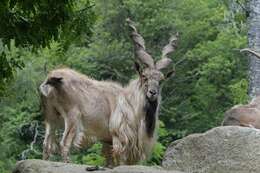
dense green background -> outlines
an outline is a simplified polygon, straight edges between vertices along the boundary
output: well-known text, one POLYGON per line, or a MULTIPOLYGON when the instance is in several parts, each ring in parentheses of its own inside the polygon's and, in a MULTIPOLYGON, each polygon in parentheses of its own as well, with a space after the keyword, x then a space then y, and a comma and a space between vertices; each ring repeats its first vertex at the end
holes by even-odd
MULTIPOLYGON (((143 164, 159 164, 167 145, 172 141, 193 133, 202 132, 213 127, 220 125, 223 116, 223 112, 235 104, 246 102, 248 98, 247 93, 248 84, 247 75, 247 59, 239 53, 239 49, 246 47, 247 43, 246 12, 242 10, 230 10, 228 1, 222 0, 95 0, 55 0, 51 1, 43 0, 36 1, 24 0, 2 0, 0 4, 0 97, 0 172, 8 172, 17 160, 29 158, 41 158, 42 143, 44 132, 42 115, 40 111, 38 87, 45 77, 47 72, 55 67, 64 66, 70 67, 98 79, 116 80, 124 84, 136 76, 133 66, 133 48, 129 39, 125 19, 129 17, 136 22, 138 29, 145 39, 148 50, 156 59, 160 58, 162 48, 167 42, 169 37, 176 32, 180 32, 179 49, 171 56, 176 68, 176 75, 164 84, 162 93, 163 97, 160 115, 159 141, 155 148, 151 159, 143 164), (30 149, 30 144, 33 140, 37 131, 35 144, 30 149)), ((88 164, 104 164, 104 159, 100 154, 101 144, 96 144, 91 148, 82 152, 74 151, 72 155, 73 162, 88 164)), ((60 159, 53 156, 52 160, 60 159)))

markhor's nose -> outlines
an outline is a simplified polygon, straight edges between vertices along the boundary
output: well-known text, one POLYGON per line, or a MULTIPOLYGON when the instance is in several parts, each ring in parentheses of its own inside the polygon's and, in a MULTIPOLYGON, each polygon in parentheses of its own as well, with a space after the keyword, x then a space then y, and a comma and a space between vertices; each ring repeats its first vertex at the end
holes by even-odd
POLYGON ((149 90, 149 93, 154 96, 156 93, 156 91, 154 90, 149 90))

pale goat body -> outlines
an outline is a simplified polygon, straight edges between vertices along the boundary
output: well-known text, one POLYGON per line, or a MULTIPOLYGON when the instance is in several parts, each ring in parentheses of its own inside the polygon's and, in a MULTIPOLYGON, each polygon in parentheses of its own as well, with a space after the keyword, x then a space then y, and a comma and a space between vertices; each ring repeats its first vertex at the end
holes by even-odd
MULTIPOLYGON (((147 100, 142 90, 140 90, 140 82, 138 79, 133 81, 124 89, 118 84, 110 82, 106 82, 96 81, 85 76, 70 69, 57 69, 49 73, 47 80, 41 85, 41 90, 44 95, 43 98, 48 105, 45 106, 46 140, 44 144, 51 149, 51 145, 55 145, 55 131, 59 124, 64 120, 65 124, 65 128, 62 140, 60 144, 62 148, 64 159, 66 162, 68 152, 72 143, 79 148, 87 146, 99 139, 105 145, 113 143, 114 158, 107 156, 107 159, 112 159, 116 160, 117 164, 133 164, 140 160, 146 159, 150 153, 155 141, 155 132, 149 137, 146 131, 146 112, 145 108, 147 100), (60 84, 47 84, 51 80, 55 80, 62 77, 60 84)), ((154 117, 154 122, 150 123, 156 123, 157 115, 159 106, 157 105, 153 115, 147 115, 154 117)), ((111 151, 104 151, 111 155, 111 151)), ((160 103, 156 100, 158 104, 160 103)))
POLYGON ((102 152, 106 158, 108 166, 113 166, 121 164, 134 164, 141 160, 147 159, 150 154, 156 140, 156 135, 155 131, 157 124, 158 114, 161 96, 160 84, 165 79, 171 76, 175 70, 171 69, 164 75, 161 71, 171 64, 172 60, 166 56, 175 50, 176 46, 177 36, 171 37, 168 44, 163 49, 161 59, 155 63, 151 56, 146 52, 143 38, 137 31, 132 21, 128 20, 128 24, 131 30, 131 35, 135 48, 135 53, 137 61, 135 63, 139 77, 135 80, 131 81, 128 86, 124 87, 117 83, 105 81, 97 81, 75 71, 67 68, 53 70, 49 74, 46 80, 42 83, 40 87, 42 102, 45 118, 46 130, 43 148, 43 158, 48 159, 50 155, 56 148, 57 141, 56 136, 57 128, 64 126, 64 130, 60 144, 61 153, 65 162, 69 161, 68 155, 72 144, 74 143, 76 147, 84 147, 88 146, 97 140, 101 141, 103 144, 102 152))

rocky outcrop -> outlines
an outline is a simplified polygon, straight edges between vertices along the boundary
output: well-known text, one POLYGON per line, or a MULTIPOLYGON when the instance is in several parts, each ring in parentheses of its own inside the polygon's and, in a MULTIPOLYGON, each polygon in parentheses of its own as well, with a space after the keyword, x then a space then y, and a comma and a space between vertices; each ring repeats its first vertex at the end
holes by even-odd
POLYGON ((89 171, 95 167, 93 167, 85 165, 80 165, 57 162, 53 162, 40 160, 25 160, 17 163, 15 168, 12 173, 85 173, 89 172, 96 173, 182 173, 178 171, 166 171, 159 167, 155 167, 139 166, 140 165, 132 166, 120 166, 113 169, 103 168, 98 168, 100 169, 95 171, 95 170, 91 171, 89 171))
POLYGON ((174 142, 169 146, 167 150, 162 164, 164 168, 183 171, 189 173, 255 173, 260 172, 260 130, 250 128, 235 126, 227 126, 225 127, 218 127, 208 131, 202 134, 193 134, 186 137, 180 140, 174 142))

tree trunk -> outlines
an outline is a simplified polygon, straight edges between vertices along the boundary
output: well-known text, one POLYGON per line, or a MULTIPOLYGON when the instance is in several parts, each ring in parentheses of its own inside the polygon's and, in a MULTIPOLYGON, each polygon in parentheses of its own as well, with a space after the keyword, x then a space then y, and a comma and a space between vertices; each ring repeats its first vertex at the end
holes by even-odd
MULTIPOLYGON (((260 52, 260 0, 250 0, 249 5, 250 15, 248 20, 249 26, 248 36, 249 48, 250 48, 257 51, 258 52, 260 52)), ((255 56, 250 54, 249 57, 250 57, 249 68, 249 81, 250 79, 249 88, 249 96, 252 98, 260 94, 260 60, 254 57, 255 56)))

